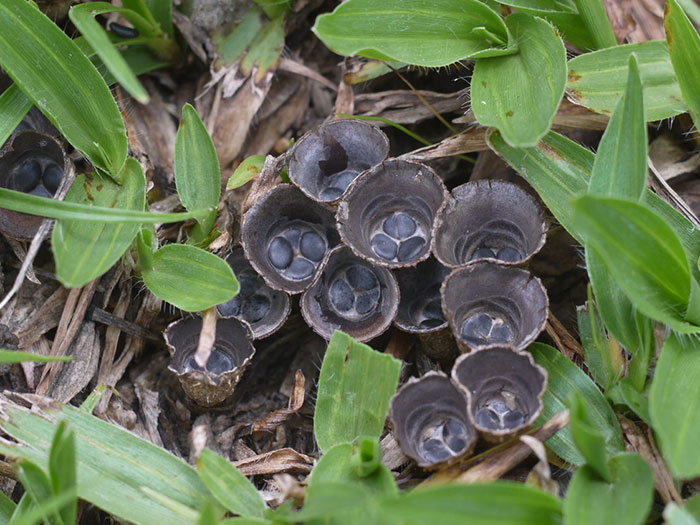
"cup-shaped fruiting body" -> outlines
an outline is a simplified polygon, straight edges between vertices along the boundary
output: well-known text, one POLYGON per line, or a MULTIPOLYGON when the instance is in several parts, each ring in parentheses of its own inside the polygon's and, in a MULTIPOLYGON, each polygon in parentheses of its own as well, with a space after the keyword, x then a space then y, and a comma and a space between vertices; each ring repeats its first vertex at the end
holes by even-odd
POLYGON ((414 460, 418 466, 425 468, 434 468, 453 463, 471 453, 477 440, 477 433, 468 415, 469 394, 457 388, 447 376, 440 372, 429 372, 419 379, 413 378, 400 388, 391 400, 390 416, 395 436, 404 454, 414 460))
POLYGON ((263 278, 270 287, 293 294, 299 293, 308 288, 323 267, 329 250, 338 243, 338 237, 333 214, 328 209, 309 199, 297 188, 289 184, 283 184, 273 188, 261 197, 244 215, 241 230, 241 242, 246 255, 252 266, 263 278))
MULTIPOLYGON (((68 168, 68 161, 59 143, 51 137, 43 133, 29 130, 20 132, 13 136, 0 153, 0 187, 44 197, 53 197, 62 183, 68 168)), ((0 231, 16 239, 29 240, 34 236, 42 221, 42 217, 24 214, 0 208, 0 231)))
POLYGON ((226 258, 240 284, 239 294, 230 300, 217 306, 218 314, 223 317, 235 317, 244 321, 250 325, 255 340, 269 336, 281 327, 289 315, 291 306, 290 297, 284 291, 271 289, 253 268, 245 257, 242 248, 237 247, 226 258))
POLYGON ((319 277, 301 297, 301 312, 308 325, 321 336, 329 340, 336 329, 344 331, 360 342, 367 341, 382 334, 391 324, 397 313, 399 301, 399 289, 394 275, 386 268, 374 266, 367 261, 353 254, 348 247, 341 245, 331 251, 326 265, 319 277))
POLYGON ((389 150, 389 141, 385 134, 376 127, 365 122, 350 119, 329 121, 306 134, 296 143, 291 153, 289 167, 289 178, 307 195, 314 200, 332 205, 341 197, 351 183, 359 174, 385 159, 389 150))
POLYGON ((397 269, 394 273, 398 283, 400 292, 400 302, 396 318, 394 323, 400 330, 419 335, 424 353, 437 361, 445 361, 454 357, 457 353, 457 348, 442 309, 440 287, 450 270, 442 265, 435 258, 432 257, 412 267, 397 269))
POLYGON ((464 184, 455 188, 447 200, 447 204, 438 217, 433 238, 433 252, 440 262, 449 267, 456 268, 477 260, 489 259, 508 264, 518 264, 528 260, 541 249, 545 241, 547 228, 543 210, 532 196, 516 184, 497 180, 481 180, 464 184))
POLYGON ((498 347, 494 346, 475 351, 458 358, 452 370, 452 380, 470 396, 468 403, 469 414, 477 429, 489 442, 501 442, 529 429, 544 408, 542 398, 547 386, 547 371, 536 363, 528 352, 519 352, 510 347, 498 347))
POLYGON ((336 217, 341 238, 358 255, 378 265, 395 268, 413 265, 427 258, 430 254, 432 233, 436 216, 443 207, 448 193, 442 181, 432 169, 420 163, 390 158, 364 173, 354 181, 340 203, 336 217))
POLYGON ((216 324, 215 342, 205 368, 200 367, 194 358, 197 349, 203 322, 201 318, 188 318, 171 323, 163 333, 171 355, 171 363, 169 367, 177 376, 185 392, 193 401, 202 406, 213 406, 231 395, 254 355, 255 349, 251 341, 252 337, 251 330, 245 323, 233 318, 219 319, 216 324))
POLYGON ((447 320, 461 350, 466 351, 489 345, 510 345, 520 350, 533 342, 545 326, 548 310, 548 300, 546 291, 539 279, 533 276, 526 270, 484 261, 454 270, 444 281, 441 290, 443 307, 447 320))

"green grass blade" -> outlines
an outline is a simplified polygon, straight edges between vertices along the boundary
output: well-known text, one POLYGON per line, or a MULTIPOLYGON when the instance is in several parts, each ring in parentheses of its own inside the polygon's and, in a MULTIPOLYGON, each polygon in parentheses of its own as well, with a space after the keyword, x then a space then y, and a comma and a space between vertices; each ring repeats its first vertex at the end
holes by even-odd
POLYGON ((578 449, 584 457, 588 466, 602 479, 608 482, 612 482, 612 475, 608 463, 604 437, 597 427, 595 423, 589 415, 587 405, 584 399, 580 393, 573 391, 569 401, 569 406, 571 418, 570 424, 571 434, 578 449))
POLYGON ((510 43, 507 29, 501 18, 487 6, 477 0, 386 0, 380 3, 373 0, 350 0, 341 4, 331 13, 317 17, 313 30, 330 50, 343 55, 358 55, 377 59, 398 61, 421 66, 444 66, 466 58, 474 58, 485 53, 511 53, 515 50, 503 47, 503 43, 510 43), (502 43, 490 42, 471 31, 480 26, 498 36, 502 43))
POLYGON ((200 223, 204 237, 208 234, 212 227, 216 218, 216 211, 221 192, 221 174, 219 162, 216 150, 212 140, 204 124, 192 105, 186 104, 182 111, 182 117, 176 138, 175 149, 175 179, 178 194, 183 205, 189 210, 208 208, 214 210, 200 223))
POLYGON ((3 188, 0 188, 0 208, 7 209, 54 219, 60 219, 112 223, 156 224, 177 222, 211 213, 207 208, 184 213, 154 213, 139 211, 122 210, 103 206, 91 206, 72 202, 58 201, 48 198, 31 195, 3 188))
POLYGON ((700 128, 700 37, 687 16, 675 0, 667 0, 665 10, 665 18, 664 23, 672 63, 675 70, 683 97, 688 106, 688 110, 694 121, 696 128, 700 128))
POLYGON ((104 2, 92 2, 87 4, 83 4, 72 7, 69 12, 69 17, 91 46, 114 77, 139 103, 146 104, 149 100, 148 94, 115 46, 101 25, 95 20, 95 16, 113 12, 124 11, 104 2))
POLYGON ((570 60, 568 64, 568 96, 574 102, 599 113, 612 114, 627 84, 629 56, 633 53, 637 55, 640 76, 643 86, 644 103, 647 121, 653 121, 671 117, 687 111, 669 53, 666 41, 658 40, 634 44, 623 45, 584 54, 570 60))
POLYGON ((191 245, 171 244, 158 249, 153 255, 153 267, 142 272, 143 282, 153 294, 185 311, 201 311, 232 299, 239 291, 239 284, 230 267, 224 260, 211 253, 191 245))
POLYGON ((552 26, 544 20, 522 13, 516 13, 506 18, 506 23, 519 47, 518 53, 506 56, 478 60, 475 66, 471 86, 471 105, 477 120, 483 125, 497 128, 508 144, 517 147, 534 147, 549 131, 565 90, 567 74, 565 46, 552 26))
POLYGON ((600 49, 617 46, 617 41, 611 24, 604 6, 602 0, 575 0, 577 9, 583 23, 592 37, 596 47, 600 49))
MULTIPOLYGON (((108 271, 130 246, 140 227, 139 223, 100 223, 62 219, 55 224, 52 234, 52 244, 56 265, 56 273, 59 280, 65 287, 80 287, 108 271)), ((146 181, 138 161, 130 157, 125 165, 122 175, 123 185, 117 185, 108 177, 95 174, 88 178, 84 175, 79 175, 66 197, 66 201, 79 203, 89 206, 99 206, 117 209, 140 211, 144 209, 146 198, 145 193, 146 181)))
MULTIPOLYGON (((75 439, 72 432, 68 427, 66 421, 61 421, 58 426, 54 435, 49 456, 49 476, 53 492, 56 495, 71 492, 76 492, 77 484, 75 439)), ((77 515, 77 497, 69 501, 59 509, 59 513, 64 523, 69 524, 75 523, 77 515)))
POLYGON ((33 353, 11 350, 0 349, 0 364, 13 364, 25 362, 35 362, 42 363, 64 361, 69 361, 74 359, 70 356, 55 357, 38 355, 33 353))
POLYGON ((400 362, 392 357, 375 351, 365 344, 359 343, 343 332, 336 331, 329 344, 320 373, 316 408, 314 418, 314 431, 320 450, 325 451, 336 444, 351 442, 360 436, 378 437, 383 430, 389 406, 389 400, 396 391, 400 369, 400 362))
POLYGON ((627 86, 603 135, 596 156, 589 183, 589 193, 638 200, 645 194, 648 169, 647 165, 648 141, 644 109, 643 94, 637 58, 635 54, 630 54, 627 86))
POLYGON ((0 147, 7 140, 31 109, 33 104, 19 88, 16 84, 13 84, 0 95, 0 115, 2 115, 0 122, 0 147))
POLYGON ((697 337, 672 333, 665 343, 656 367, 650 393, 650 414, 653 426, 659 440, 663 456, 675 476, 681 478, 692 478, 700 476, 700 458, 697 447, 697 438, 700 433, 700 419, 695 416, 700 408, 700 341, 697 337))
POLYGON ((153 17, 159 25, 162 31, 164 32, 172 38, 174 35, 172 17, 172 0, 147 0, 147 5, 150 12, 152 13, 153 17))
POLYGON ((34 6, 24 0, 4 0, 0 4, 0 64, 40 110, 45 113, 69 142, 82 152, 97 166, 112 174, 119 173, 127 157, 127 140, 125 127, 118 108, 109 89, 95 68, 74 42, 34 6))
POLYGON ((499 3, 505 5, 521 9, 528 9, 532 11, 536 11, 540 14, 553 13, 576 13, 577 9, 575 3, 571 0, 499 0, 499 3))

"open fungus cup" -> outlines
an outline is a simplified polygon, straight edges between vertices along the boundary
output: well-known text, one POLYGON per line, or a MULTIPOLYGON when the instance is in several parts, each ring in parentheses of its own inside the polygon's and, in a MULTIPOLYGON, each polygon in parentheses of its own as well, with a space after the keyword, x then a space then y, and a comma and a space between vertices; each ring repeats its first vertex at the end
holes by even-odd
POLYGON ((445 361, 455 357, 457 353, 457 348, 442 309, 440 289, 442 283, 450 270, 440 264, 433 256, 428 259, 412 267, 398 269, 394 271, 400 290, 400 302, 394 325, 402 331, 418 335, 424 353, 433 359, 440 361, 445 361))
POLYGON ((519 352, 510 347, 493 347, 481 349, 459 357, 452 370, 452 380, 469 396, 468 407, 469 415, 476 428, 488 442, 501 442, 511 438, 529 429, 542 412, 543 406, 542 398, 547 386, 547 371, 536 363, 528 352, 519 352))
POLYGON ((373 125, 357 120, 343 119, 329 121, 304 135, 294 146, 291 152, 289 166, 289 177, 307 196, 314 200, 333 207, 354 179, 361 173, 385 159, 389 150, 389 141, 385 134, 373 125))
POLYGON ((484 261, 454 270, 444 281, 441 290, 444 313, 459 347, 463 352, 489 345, 510 345, 518 349, 523 349, 533 342, 545 327, 548 311, 548 300, 546 291, 540 280, 525 270, 484 261))
POLYGON ((187 396, 200 405, 206 407, 216 405, 232 394, 236 386, 256 352, 251 340, 252 336, 250 328, 245 323, 233 318, 219 319, 216 325, 216 333, 214 345, 205 368, 200 367, 195 360, 195 353, 197 349, 202 327, 202 319, 197 317, 179 320, 170 324, 163 333, 171 355, 171 362, 169 369, 176 374, 187 396))
POLYGON ((382 334, 391 324, 397 313, 399 301, 399 289, 394 275, 385 268, 374 266, 367 261, 354 255, 348 247, 341 245, 332 250, 324 270, 308 290, 301 297, 301 312, 308 325, 321 336, 330 341, 334 330, 342 330, 358 341, 365 342, 382 334))
POLYGON ((230 265, 240 284, 240 293, 230 300, 217 306, 218 314, 223 317, 234 317, 242 320, 250 325, 254 340, 269 336, 280 328, 289 316, 291 305, 289 295, 284 292, 270 288, 254 269, 245 257, 242 248, 237 247, 226 257, 226 261, 230 265))
POLYGON ((271 288, 284 291, 291 294, 301 293, 308 288, 322 269, 330 249, 338 243, 338 235, 335 229, 335 220, 332 212, 307 198, 299 189, 289 184, 282 184, 273 188, 262 196, 244 215, 241 230, 241 243, 247 257, 253 267, 271 288))
POLYGON ((442 181, 430 167, 420 163, 397 159, 389 159, 379 164, 356 179, 340 202, 337 214, 338 230, 343 241, 352 248, 353 252, 375 264, 392 268, 412 266, 430 256, 431 239, 435 218, 443 207, 448 193, 442 181))
POLYGON ((463 184, 453 189, 445 207, 437 218, 433 239, 433 253, 442 264, 452 268, 461 267, 473 261, 488 259, 507 264, 520 264, 528 260, 541 249, 546 239, 546 222, 542 208, 528 192, 513 183, 497 180, 481 180, 463 184))
MULTIPOLYGON (((0 187, 44 197, 54 197, 69 170, 69 161, 61 146, 54 138, 41 132, 26 130, 18 133, 12 137, 0 152, 0 187)), ((33 238, 44 219, 41 217, 8 210, 0 209, 0 231, 18 240, 29 240, 33 238)))
POLYGON ((472 451, 477 440, 477 433, 468 416, 468 406, 469 394, 458 389, 447 376, 440 372, 430 372, 419 378, 412 378, 398 390, 391 400, 390 409, 390 418, 395 436, 404 454, 414 460, 418 466, 425 468, 436 468, 453 463, 469 455, 472 451))

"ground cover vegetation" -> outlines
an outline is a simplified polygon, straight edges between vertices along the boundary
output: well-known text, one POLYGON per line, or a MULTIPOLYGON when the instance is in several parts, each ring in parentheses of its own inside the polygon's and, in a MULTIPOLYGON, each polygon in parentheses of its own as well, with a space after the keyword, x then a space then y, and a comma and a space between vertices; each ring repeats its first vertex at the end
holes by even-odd
POLYGON ((148 0, 97 2, 3 0, 0 4, 0 289, 0 432, 0 523, 136 523, 508 523, 699 523, 700 421, 700 232, 698 191, 700 95, 700 7, 692 0, 412 0, 282 1, 148 0))

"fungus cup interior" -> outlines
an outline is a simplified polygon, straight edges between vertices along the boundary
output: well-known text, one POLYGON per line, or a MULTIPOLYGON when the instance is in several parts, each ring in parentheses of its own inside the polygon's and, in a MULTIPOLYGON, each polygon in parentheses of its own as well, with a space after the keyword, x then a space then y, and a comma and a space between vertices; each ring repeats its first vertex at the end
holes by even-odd
POLYGON ((394 273, 398 282, 401 299, 395 323, 401 330, 413 333, 427 333, 447 327, 447 322, 442 310, 440 288, 449 270, 432 257, 415 266, 397 269, 394 273))

